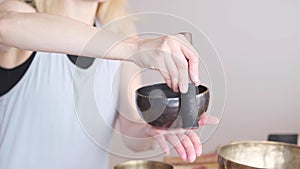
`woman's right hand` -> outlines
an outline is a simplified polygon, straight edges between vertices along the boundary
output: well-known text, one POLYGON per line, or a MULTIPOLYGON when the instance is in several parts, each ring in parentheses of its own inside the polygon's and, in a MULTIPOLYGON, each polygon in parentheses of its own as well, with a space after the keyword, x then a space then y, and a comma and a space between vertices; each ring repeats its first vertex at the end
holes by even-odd
MULTIPOLYGON (((149 137, 154 138, 159 145, 163 152, 168 155, 170 153, 170 149, 169 145, 176 150, 177 154, 181 157, 182 160, 187 160, 191 162, 195 162, 196 156, 200 156, 202 152, 202 144, 199 137, 195 131, 196 130, 178 128, 165 130, 152 127, 152 126, 148 125, 146 129, 146 133, 149 137)), ((204 113, 198 122, 199 126, 210 125, 214 125, 219 124, 219 119, 215 116, 211 116, 204 113)))
POLYGON ((188 89, 189 78, 196 85, 200 85, 198 66, 199 64, 199 57, 196 51, 183 34, 177 34, 175 35, 171 35, 163 36, 158 38, 150 39, 139 39, 138 42, 137 53, 131 56, 131 60, 138 65, 142 67, 158 70, 161 74, 169 87, 173 89, 176 92, 186 93, 188 89))

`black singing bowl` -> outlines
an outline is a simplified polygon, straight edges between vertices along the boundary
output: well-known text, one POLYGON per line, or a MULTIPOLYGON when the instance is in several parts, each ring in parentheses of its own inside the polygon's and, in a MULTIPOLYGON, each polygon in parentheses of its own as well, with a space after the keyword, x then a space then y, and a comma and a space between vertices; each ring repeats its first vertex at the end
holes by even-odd
MULTIPOLYGON (((136 90, 136 103, 138 111, 143 120, 154 127, 167 129, 168 128, 182 128, 182 121, 180 113, 181 104, 181 100, 180 98, 181 94, 175 92, 171 89, 164 83, 160 83, 162 84, 158 84, 147 86, 142 87, 136 90)), ((198 120, 203 113, 207 111, 208 106, 209 102, 209 91, 207 87, 200 85, 197 87, 196 100, 197 108, 198 112, 195 112, 197 116, 198 120)))

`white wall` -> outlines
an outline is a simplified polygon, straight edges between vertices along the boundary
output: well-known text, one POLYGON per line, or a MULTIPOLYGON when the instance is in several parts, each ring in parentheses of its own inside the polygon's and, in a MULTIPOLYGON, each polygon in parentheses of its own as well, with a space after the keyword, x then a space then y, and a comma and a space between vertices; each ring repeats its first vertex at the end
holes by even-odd
MULTIPOLYGON (((206 34, 214 44, 220 55, 223 64, 227 82, 227 96, 225 110, 219 126, 217 130, 214 134, 204 145, 204 152, 209 152, 213 151, 220 145, 235 140, 259 139, 266 140, 268 133, 298 133, 300 129, 300 57, 300 1, 294 0, 226 0, 222 1, 212 0, 148 0, 129 0, 132 12, 162 12, 171 14, 182 17, 194 24, 206 34)), ((129 160, 111 156, 111 165, 119 162, 129 160)), ((117 141, 113 146, 123 148, 117 141)), ((153 25, 153 28, 161 26, 159 25, 153 25)), ((156 158, 161 160, 162 156, 156 158)))

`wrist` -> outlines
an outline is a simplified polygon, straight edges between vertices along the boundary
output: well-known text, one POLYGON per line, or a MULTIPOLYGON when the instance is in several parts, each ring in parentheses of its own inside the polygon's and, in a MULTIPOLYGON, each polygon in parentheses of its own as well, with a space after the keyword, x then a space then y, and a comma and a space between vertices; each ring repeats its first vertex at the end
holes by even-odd
POLYGON ((148 125, 150 124, 145 124, 145 137, 148 138, 153 137, 151 130, 152 132, 152 126, 148 125))
POLYGON ((124 61, 129 61, 137 64, 137 59, 136 54, 138 50, 139 46, 139 40, 136 36, 132 36, 132 37, 127 38, 123 40, 122 41, 120 44, 121 47, 123 52, 122 56, 124 61))

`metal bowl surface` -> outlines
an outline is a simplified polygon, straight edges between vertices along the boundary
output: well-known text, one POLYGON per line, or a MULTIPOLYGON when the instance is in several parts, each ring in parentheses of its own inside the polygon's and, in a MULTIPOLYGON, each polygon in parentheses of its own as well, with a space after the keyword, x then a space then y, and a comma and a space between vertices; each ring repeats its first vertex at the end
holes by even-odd
MULTIPOLYGON (((173 91, 164 83, 160 83, 162 84, 158 84, 147 86, 142 87, 136 90, 136 102, 139 113, 144 120, 149 124, 155 127, 167 129, 168 128, 181 128, 182 126, 180 113, 180 94, 173 91)), ((199 85, 198 90, 196 94, 196 100, 198 112, 196 112, 199 121, 201 115, 207 110, 209 102, 209 91, 207 87, 199 85)))
POLYGON ((173 169, 173 166, 169 164, 157 161, 138 160, 131 160, 133 161, 128 161, 114 166, 114 169, 173 169))
POLYGON ((218 157, 219 169, 300 169, 300 147, 295 145, 285 143, 266 141, 244 141, 242 142, 236 142, 229 144, 223 146, 219 148, 218 153, 218 157))

